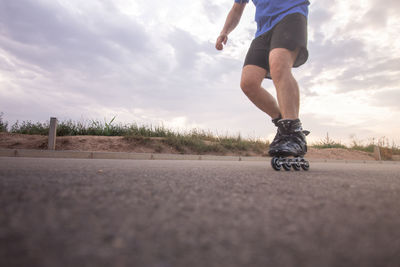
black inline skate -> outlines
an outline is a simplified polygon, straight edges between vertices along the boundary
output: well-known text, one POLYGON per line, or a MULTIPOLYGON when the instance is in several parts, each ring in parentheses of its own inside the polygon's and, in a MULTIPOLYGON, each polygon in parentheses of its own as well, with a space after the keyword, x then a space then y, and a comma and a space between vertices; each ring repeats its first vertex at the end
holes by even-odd
POLYGON ((276 123, 278 127, 277 135, 274 140, 271 144, 269 150, 269 155, 272 156, 271 165, 274 170, 278 171, 282 168, 288 171, 292 168, 298 172, 301 168, 308 171, 310 166, 308 161, 304 157, 307 151, 306 137, 309 133, 309 131, 303 131, 301 123, 299 119, 293 120, 281 119, 276 123))
POLYGON ((279 124, 278 123, 280 119, 281 121, 282 117, 280 114, 279 117, 274 119, 272 119, 272 123, 278 128, 277 131, 277 132, 273 140, 270 145, 271 146, 269 147, 274 146, 280 141, 281 135, 279 128, 279 124))

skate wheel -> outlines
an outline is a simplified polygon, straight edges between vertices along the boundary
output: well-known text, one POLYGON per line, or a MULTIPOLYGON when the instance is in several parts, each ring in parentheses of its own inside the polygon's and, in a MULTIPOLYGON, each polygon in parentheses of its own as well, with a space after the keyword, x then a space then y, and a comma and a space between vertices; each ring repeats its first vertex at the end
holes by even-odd
POLYGON ((301 166, 303 170, 308 171, 310 167, 309 162, 303 159, 302 158, 302 162, 301 166))
POLYGON ((282 163, 282 167, 283 167, 285 171, 290 171, 291 169, 291 161, 289 158, 288 162, 282 163))
POLYGON ((299 161, 296 160, 292 165, 292 166, 295 171, 299 171, 301 168, 301 163, 300 165, 299 161))
POLYGON ((282 166, 280 162, 279 161, 279 157, 273 157, 271 160, 271 165, 274 170, 279 171, 281 170, 281 166, 282 166))

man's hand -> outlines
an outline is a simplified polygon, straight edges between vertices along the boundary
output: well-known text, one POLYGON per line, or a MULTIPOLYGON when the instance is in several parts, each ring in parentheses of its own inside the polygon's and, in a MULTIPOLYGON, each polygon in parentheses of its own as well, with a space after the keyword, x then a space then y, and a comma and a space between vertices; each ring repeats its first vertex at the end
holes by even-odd
POLYGON ((217 50, 223 50, 223 46, 226 45, 228 38, 229 37, 225 34, 221 34, 217 39, 216 44, 215 46, 217 50))
POLYGON ((242 15, 244 9, 247 3, 246 2, 240 3, 238 3, 234 2, 233 6, 228 14, 223 28, 220 35, 217 39, 216 44, 215 46, 217 50, 223 50, 224 44, 225 46, 228 40, 228 36, 232 31, 238 24, 242 15))

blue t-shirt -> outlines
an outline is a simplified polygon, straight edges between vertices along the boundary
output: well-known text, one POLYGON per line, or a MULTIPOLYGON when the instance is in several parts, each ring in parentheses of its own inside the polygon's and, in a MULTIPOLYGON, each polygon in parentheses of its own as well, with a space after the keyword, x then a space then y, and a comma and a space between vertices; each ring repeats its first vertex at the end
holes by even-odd
MULTIPOLYGON (((308 5, 311 3, 307 0, 252 0, 256 8, 255 20, 257 23, 257 28, 256 37, 271 30, 279 21, 283 19, 286 15, 296 13, 300 13, 307 17, 308 15, 308 5)), ((250 0, 235 0, 236 3, 248 3, 250 0)))

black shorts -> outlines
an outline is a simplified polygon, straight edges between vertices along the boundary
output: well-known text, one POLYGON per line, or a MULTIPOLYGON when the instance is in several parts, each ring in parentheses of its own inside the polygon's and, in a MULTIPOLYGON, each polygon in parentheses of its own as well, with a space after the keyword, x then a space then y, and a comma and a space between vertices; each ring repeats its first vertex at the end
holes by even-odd
POLYGON ((244 65, 255 65, 263 68, 267 70, 266 78, 271 78, 269 64, 269 52, 275 48, 284 48, 293 51, 297 48, 300 48, 298 56, 294 63, 293 67, 298 67, 305 63, 308 59, 307 40, 307 20, 305 16, 299 13, 294 13, 286 16, 276 25, 269 31, 259 36, 253 40, 245 58, 244 65))

